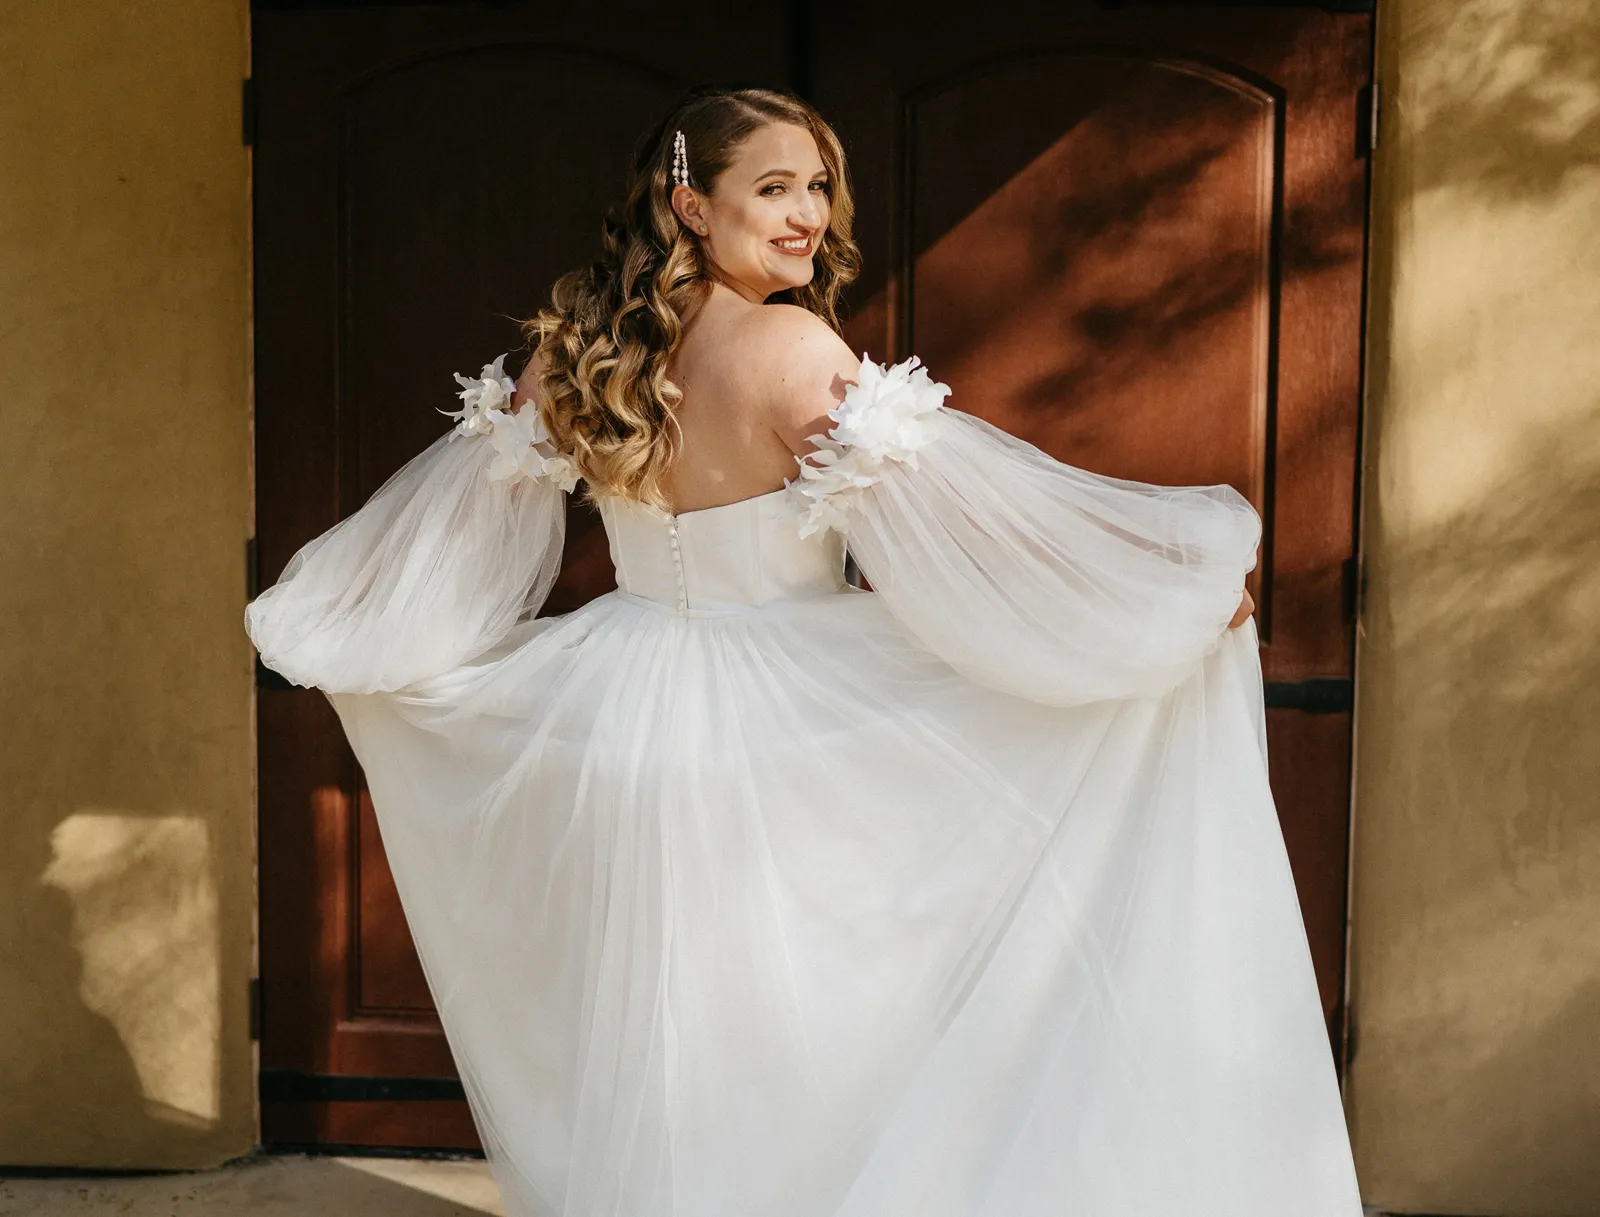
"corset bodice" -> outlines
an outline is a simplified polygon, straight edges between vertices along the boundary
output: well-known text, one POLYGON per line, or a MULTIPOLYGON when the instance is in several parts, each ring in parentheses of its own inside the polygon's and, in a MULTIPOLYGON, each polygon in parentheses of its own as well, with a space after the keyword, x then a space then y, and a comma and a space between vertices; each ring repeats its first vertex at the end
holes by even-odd
POLYGON ((844 587, 844 538, 830 529, 801 539, 787 488, 727 504, 673 515, 641 502, 613 496, 599 502, 620 594, 683 616, 712 615, 744 611, 779 600, 803 599, 834 594, 844 587))

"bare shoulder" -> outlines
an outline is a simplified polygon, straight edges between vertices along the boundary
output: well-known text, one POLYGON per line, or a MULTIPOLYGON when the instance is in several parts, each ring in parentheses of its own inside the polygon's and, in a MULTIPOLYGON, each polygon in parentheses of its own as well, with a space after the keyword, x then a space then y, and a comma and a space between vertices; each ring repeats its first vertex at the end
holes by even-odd
POLYGON ((846 388, 857 381, 861 361, 844 340, 816 315, 796 305, 772 305, 761 308, 748 324, 747 347, 753 371, 759 376, 770 424, 792 452, 802 456, 813 448, 808 439, 832 425, 826 414, 843 400, 846 388))
POLYGON ((517 380, 511 408, 513 412, 519 411, 525 403, 537 399, 538 380, 545 367, 545 362, 541 357, 539 352, 535 349, 517 380))

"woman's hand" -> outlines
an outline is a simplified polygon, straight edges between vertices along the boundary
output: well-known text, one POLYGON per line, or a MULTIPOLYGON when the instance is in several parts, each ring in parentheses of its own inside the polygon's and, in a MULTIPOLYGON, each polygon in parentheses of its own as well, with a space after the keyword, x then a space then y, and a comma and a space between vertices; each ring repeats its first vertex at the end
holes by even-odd
POLYGON ((1228 628, 1235 628, 1243 624, 1251 615, 1255 606, 1253 599, 1247 590, 1242 593, 1242 599, 1232 619, 1229 623, 1228 628))

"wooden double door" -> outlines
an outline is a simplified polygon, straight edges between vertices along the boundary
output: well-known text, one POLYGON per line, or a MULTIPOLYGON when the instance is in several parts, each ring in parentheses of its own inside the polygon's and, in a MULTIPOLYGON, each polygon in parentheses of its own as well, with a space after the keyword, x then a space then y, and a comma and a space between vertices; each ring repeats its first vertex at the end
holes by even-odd
MULTIPOLYGON (((555 276, 593 256, 602 208, 619 195, 632 143, 692 83, 717 79, 791 88, 812 98, 842 134, 855 180, 866 272, 851 299, 847 339, 879 360, 916 354, 955 391, 951 401, 1086 469, 1162 483, 1232 482, 1264 513, 1266 542, 1256 575, 1272 776, 1336 1049, 1341 1045, 1355 571, 1354 555, 1371 14, 1265 6, 1111 5, 1013 0, 947 7, 905 3, 730 4, 691 15, 660 3, 333 5, 256 2, 254 86, 259 573, 272 581, 297 547, 353 510, 396 468, 443 430, 452 378, 518 343, 516 321, 540 307, 555 276)), ((326 699, 260 673, 261 1094, 267 1143, 471 1147, 475 1137, 388 870, 364 783, 326 699)), ((544 612, 566 612, 615 585, 597 517, 573 505, 562 577, 544 612)))

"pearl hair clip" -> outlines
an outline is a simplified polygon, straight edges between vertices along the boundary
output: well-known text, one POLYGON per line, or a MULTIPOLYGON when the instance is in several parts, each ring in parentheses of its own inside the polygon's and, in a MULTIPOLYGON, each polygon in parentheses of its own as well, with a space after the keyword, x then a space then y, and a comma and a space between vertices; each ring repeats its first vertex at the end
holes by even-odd
POLYGON ((689 186, 689 173, 687 163, 686 141, 681 129, 675 132, 673 148, 673 177, 675 184, 689 186))

